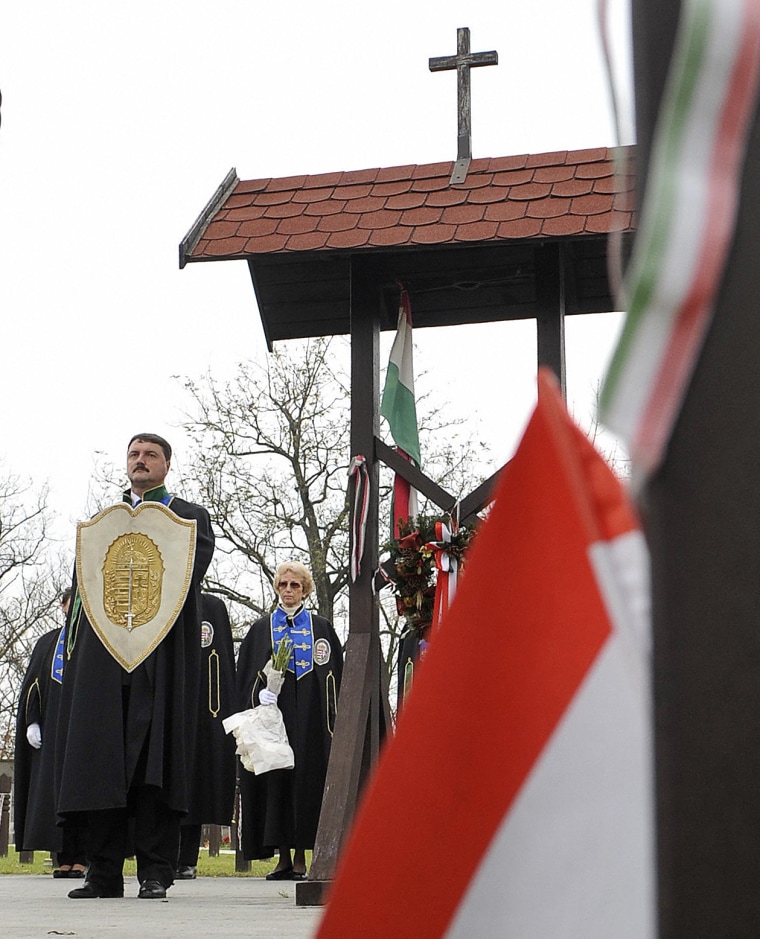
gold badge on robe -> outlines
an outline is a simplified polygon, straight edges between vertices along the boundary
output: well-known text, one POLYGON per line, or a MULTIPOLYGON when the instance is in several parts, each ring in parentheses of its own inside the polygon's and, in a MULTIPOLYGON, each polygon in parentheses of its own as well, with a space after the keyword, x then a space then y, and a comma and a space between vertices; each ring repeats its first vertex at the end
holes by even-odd
POLYGON ((76 564, 78 587, 87 618, 106 649, 126 671, 131 672, 153 652, 170 631, 181 611, 190 588, 196 545, 196 521, 181 518, 160 502, 146 502, 134 509, 124 502, 111 506, 77 527, 76 564))

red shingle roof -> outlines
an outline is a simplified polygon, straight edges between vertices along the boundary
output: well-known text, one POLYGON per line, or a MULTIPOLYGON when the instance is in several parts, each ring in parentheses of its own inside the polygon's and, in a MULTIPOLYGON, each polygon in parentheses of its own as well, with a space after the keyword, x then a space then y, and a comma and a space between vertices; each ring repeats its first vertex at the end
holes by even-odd
POLYGON ((599 234, 633 229, 633 148, 622 148, 622 172, 616 176, 613 149, 595 149, 473 160, 464 184, 450 186, 452 162, 244 181, 231 174, 181 245, 181 262, 236 258, 265 253, 369 249, 405 245, 436 245, 599 234))

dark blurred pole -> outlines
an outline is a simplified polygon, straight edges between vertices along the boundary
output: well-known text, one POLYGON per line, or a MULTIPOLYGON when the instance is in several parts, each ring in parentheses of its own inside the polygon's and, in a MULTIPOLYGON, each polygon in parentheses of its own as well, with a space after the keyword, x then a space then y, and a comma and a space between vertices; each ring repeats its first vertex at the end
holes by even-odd
POLYGON ((221 837, 221 826, 217 824, 212 824, 205 827, 207 832, 208 838, 207 837, 209 847, 208 851, 209 857, 219 857, 220 853, 221 837))
MULTIPOLYGON (((655 730, 660 939, 715 939, 760 936, 760 570, 760 488, 756 479, 760 465, 760 368, 757 361, 760 348, 760 266, 756 257, 760 240, 760 134, 755 113, 745 164, 741 204, 734 243, 722 282, 713 320, 663 465, 643 493, 642 505, 652 554, 653 578, 655 730)), ((679 6, 674 0, 632 0, 639 169, 645 172, 667 64, 670 58, 679 6)))
POLYGON ((0 775, 0 857, 7 857, 9 852, 10 809, 10 797, 12 785, 12 779, 10 775, 4 773, 0 775))
MULTIPOLYGON (((244 858, 241 846, 240 828, 241 820, 240 814, 241 810, 240 783, 239 785, 239 778, 236 782, 235 803, 233 822, 231 826, 231 842, 235 848, 235 871, 242 873, 251 871, 251 863, 244 858)), ((239 771, 243 771, 241 767, 238 767, 239 771)))

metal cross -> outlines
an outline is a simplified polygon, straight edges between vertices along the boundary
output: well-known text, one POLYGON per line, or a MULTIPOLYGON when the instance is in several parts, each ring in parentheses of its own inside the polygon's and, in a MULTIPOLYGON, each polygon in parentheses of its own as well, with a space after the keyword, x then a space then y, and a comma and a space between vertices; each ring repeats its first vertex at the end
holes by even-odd
POLYGON ((470 53, 470 31, 468 27, 457 28, 457 55, 451 56, 433 57, 429 59, 429 71, 457 70, 458 114, 458 137, 457 160, 450 180, 451 184, 464 182, 472 156, 471 135, 471 111, 470 68, 498 64, 498 55, 496 51, 483 52, 474 54, 470 53))

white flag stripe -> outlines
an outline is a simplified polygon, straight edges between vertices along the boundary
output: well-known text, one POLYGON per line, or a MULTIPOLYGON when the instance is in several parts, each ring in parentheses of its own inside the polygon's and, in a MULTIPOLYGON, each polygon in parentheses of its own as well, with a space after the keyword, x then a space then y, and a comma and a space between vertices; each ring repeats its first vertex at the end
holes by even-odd
POLYGON ((470 939, 474 936, 498 936, 507 939, 650 939, 655 936, 655 895, 653 769, 651 742, 650 640, 648 556, 642 534, 637 531, 590 546, 589 553, 614 629, 496 834, 446 934, 446 939, 470 939))
POLYGON ((395 364, 398 369, 400 383, 414 392, 412 330, 406 318, 400 316, 397 333, 392 346, 388 362, 395 364))
POLYGON ((655 910, 651 738, 647 712, 629 680, 629 657, 618 636, 613 636, 597 659, 492 842, 451 925, 445 939, 469 939, 488 936, 503 939, 652 939, 655 935, 655 910))

